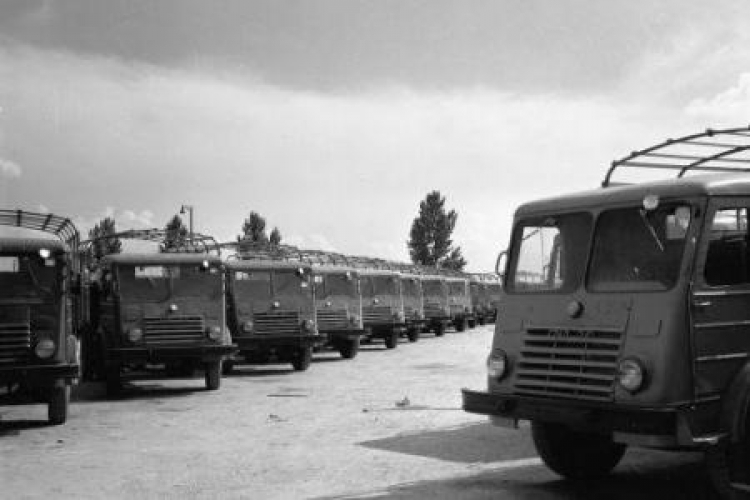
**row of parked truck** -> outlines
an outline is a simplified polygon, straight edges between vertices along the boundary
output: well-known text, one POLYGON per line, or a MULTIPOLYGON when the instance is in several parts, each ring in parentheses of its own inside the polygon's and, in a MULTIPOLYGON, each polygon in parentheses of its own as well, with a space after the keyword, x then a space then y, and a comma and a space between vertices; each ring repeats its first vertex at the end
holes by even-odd
POLYGON ((460 331, 495 320, 501 282, 493 275, 441 272, 432 268, 277 245, 218 244, 212 237, 191 233, 174 244, 167 232, 159 230, 131 231, 106 236, 112 238, 150 240, 163 251, 112 254, 96 259, 91 249, 99 240, 79 241, 79 233, 68 218, 15 210, 0 210, 0 224, 54 234, 57 238, 0 237, 0 398, 16 401, 47 401, 50 423, 60 424, 66 420, 71 383, 79 378, 104 381, 109 395, 120 392, 124 377, 136 371, 152 373, 155 367, 186 375, 202 369, 207 389, 219 389, 222 376, 232 371, 237 363, 289 362, 298 372, 309 368, 315 350, 333 348, 344 358, 355 358, 361 342, 381 338, 388 349, 396 348, 401 335, 415 343, 425 331, 441 337, 448 326, 460 331))

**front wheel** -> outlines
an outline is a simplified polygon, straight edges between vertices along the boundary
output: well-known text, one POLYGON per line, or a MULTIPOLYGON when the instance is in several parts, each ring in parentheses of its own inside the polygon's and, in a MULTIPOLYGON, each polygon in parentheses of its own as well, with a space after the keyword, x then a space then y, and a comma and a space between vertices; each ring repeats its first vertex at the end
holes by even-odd
POLYGON ((741 436, 734 439, 728 438, 723 442, 711 447, 706 453, 706 464, 713 486, 720 498, 730 500, 746 499, 750 494, 750 415, 741 436))
POLYGON ((299 350, 294 356, 292 360, 292 365, 295 371, 306 371, 309 367, 311 363, 312 359, 312 347, 307 347, 299 350))
POLYGON ((221 382, 221 377, 222 365, 221 361, 213 361, 205 364, 205 385, 208 390, 219 390, 221 382))
POLYGON ((538 422, 532 422, 532 436, 537 451, 546 465, 555 472, 568 479, 589 479, 607 475, 619 462, 626 449, 626 445, 613 442, 610 436, 574 431, 564 425, 538 422))
POLYGON ((445 326, 442 322, 436 326, 434 330, 436 338, 437 337, 442 337, 445 333, 445 326))
POLYGON ((407 332, 407 337, 409 341, 413 343, 418 341, 420 337, 420 329, 418 328, 410 328, 407 332))
POLYGON ((353 359, 357 354, 359 350, 360 345, 360 341, 359 337, 354 337, 356 338, 342 340, 338 346, 338 350, 341 355, 344 359, 353 359))
POLYGON ((64 385, 56 385, 51 391, 48 403, 48 420, 51 425, 60 425, 65 423, 67 419, 70 395, 70 386, 61 383, 64 385))
POLYGON ((398 340, 399 336, 398 331, 395 330, 386 335, 385 340, 385 345, 387 349, 392 349, 396 348, 398 344, 398 340))

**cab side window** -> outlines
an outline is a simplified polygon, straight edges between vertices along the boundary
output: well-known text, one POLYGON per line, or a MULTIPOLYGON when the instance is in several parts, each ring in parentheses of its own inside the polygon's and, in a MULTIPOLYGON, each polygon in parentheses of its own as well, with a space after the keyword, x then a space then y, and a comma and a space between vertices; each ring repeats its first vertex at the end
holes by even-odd
POLYGON ((748 246, 747 208, 729 208, 717 210, 712 221, 710 238, 704 271, 704 277, 707 284, 711 286, 737 285, 750 283, 750 274, 748 246))

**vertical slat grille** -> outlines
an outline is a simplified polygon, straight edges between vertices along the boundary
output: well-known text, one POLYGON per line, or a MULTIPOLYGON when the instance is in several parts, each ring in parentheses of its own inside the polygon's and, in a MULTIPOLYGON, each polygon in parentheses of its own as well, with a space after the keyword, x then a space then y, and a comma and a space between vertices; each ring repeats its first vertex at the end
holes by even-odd
POLYGON ((347 311, 343 309, 323 309, 317 311, 317 319, 319 330, 344 330, 350 327, 348 319, 347 311))
POLYGON ((443 307, 440 303, 436 302, 425 302, 424 307, 424 313, 426 318, 437 318, 444 317, 445 313, 443 307))
POLYGON ((366 324, 374 324, 391 323, 393 320, 393 315, 389 306, 365 306, 363 309, 363 322, 366 324))
POLYGON ((298 312, 294 311, 278 311, 276 312, 266 312, 256 313, 253 315, 254 329, 254 333, 260 335, 300 335, 300 321, 298 312))
POLYGON ((31 352, 31 330, 29 322, 5 322, 0 324, 0 365, 14 363, 25 362, 29 360, 31 352))
POLYGON ((613 397, 616 368, 622 340, 622 333, 618 331, 567 329, 549 329, 538 328, 526 330, 525 336, 517 371, 515 390, 516 394, 564 398, 610 401, 613 397))
POLYGON ((147 345, 183 344, 188 343, 199 343, 203 342, 205 337, 203 316, 171 316, 166 318, 152 317, 144 318, 144 337, 147 345))

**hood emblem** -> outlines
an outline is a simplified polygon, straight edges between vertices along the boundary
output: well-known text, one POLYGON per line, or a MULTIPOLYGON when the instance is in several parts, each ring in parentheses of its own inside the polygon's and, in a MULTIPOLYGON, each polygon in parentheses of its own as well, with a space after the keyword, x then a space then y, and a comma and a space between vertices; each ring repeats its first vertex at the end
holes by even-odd
POLYGON ((572 300, 567 306, 566 310, 568 315, 572 318, 576 318, 580 317, 583 312, 584 308, 583 304, 576 300, 572 300))
POLYGON ((281 305, 279 301, 274 301, 272 304, 272 308, 274 309, 278 309, 282 306, 281 305))
POLYGON ((176 312, 178 311, 178 307, 177 304, 173 304, 175 303, 171 304, 170 304, 169 308, 169 312, 176 312))

